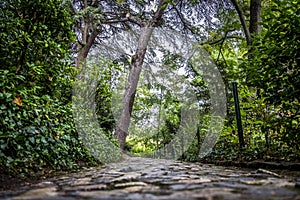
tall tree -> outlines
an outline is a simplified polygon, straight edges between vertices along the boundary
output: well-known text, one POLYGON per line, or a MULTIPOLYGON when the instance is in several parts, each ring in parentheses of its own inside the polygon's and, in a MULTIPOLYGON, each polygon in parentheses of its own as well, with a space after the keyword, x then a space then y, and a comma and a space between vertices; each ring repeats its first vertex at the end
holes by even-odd
POLYGON ((101 12, 98 11, 101 10, 97 8, 97 0, 93 1, 83 0, 81 1, 75 1, 73 2, 75 19, 75 28, 77 28, 76 33, 77 31, 77 56, 75 62, 78 69, 80 66, 85 64, 85 60, 91 48, 94 43, 96 38, 101 31, 101 26, 98 25, 101 16, 101 12))
POLYGON ((135 14, 127 13, 126 17, 133 23, 138 25, 140 28, 140 35, 135 53, 131 59, 130 70, 122 103, 123 107, 115 132, 115 137, 119 142, 121 150, 124 150, 126 138, 129 126, 138 82, 150 38, 155 27, 160 26, 168 26, 178 30, 183 30, 187 33, 192 34, 199 37, 201 33, 199 26, 201 19, 206 19, 206 24, 211 25, 211 20, 209 14, 213 15, 215 10, 226 7, 228 5, 224 2, 214 4, 204 1, 181 1, 159 0, 156 6, 156 10, 148 13, 145 8, 145 2, 141 7, 145 9, 141 14, 135 14), (197 18, 188 19, 188 12, 191 16, 192 12, 197 18), (205 13, 204 5, 206 6, 209 5, 206 9, 207 13, 205 13))
POLYGON ((123 108, 117 126, 115 133, 115 137, 119 142, 121 150, 124 150, 125 146, 126 137, 130 123, 130 119, 132 111, 134 101, 139 78, 142 68, 142 66, 146 52, 149 41, 155 27, 158 26, 161 21, 162 16, 164 11, 167 7, 168 4, 166 0, 161 0, 158 5, 158 7, 155 13, 151 19, 147 20, 143 20, 137 19, 129 14, 127 16, 130 20, 138 24, 141 28, 140 34, 136 51, 132 58, 129 75, 122 103, 123 108))
POLYGON ((140 33, 139 40, 134 55, 128 55, 131 56, 130 70, 124 95, 122 113, 115 132, 115 136, 118 140, 122 149, 124 149, 125 141, 128 130, 136 89, 144 60, 149 40, 155 27, 160 26, 168 27, 189 34, 193 35, 198 39, 206 36, 205 28, 217 25, 212 22, 213 17, 219 10, 232 9, 232 7, 226 0, 214 2, 209 1, 189 0, 180 1, 174 0, 149 0, 145 1, 131 0, 102 1, 100 0, 74 0, 74 10, 76 25, 76 31, 78 40, 76 65, 79 67, 83 65, 92 46, 97 44, 103 38, 112 36, 117 30, 124 29, 139 29, 140 33))

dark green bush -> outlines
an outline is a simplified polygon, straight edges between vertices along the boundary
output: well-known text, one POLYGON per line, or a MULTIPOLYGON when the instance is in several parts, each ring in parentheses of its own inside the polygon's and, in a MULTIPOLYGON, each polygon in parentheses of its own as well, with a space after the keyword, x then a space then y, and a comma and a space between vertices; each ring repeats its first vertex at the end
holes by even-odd
POLYGON ((78 169, 83 162, 90 163, 95 162, 78 138, 72 115, 71 97, 72 83, 77 71, 70 64, 70 49, 75 37, 72 28, 72 20, 67 7, 61 0, 31 1, 11 1, 7 0, 1 3, 0 8, 0 47, 1 51, 0 60, 0 157, 0 168, 8 173, 19 174, 27 176, 43 174, 47 170, 78 169))

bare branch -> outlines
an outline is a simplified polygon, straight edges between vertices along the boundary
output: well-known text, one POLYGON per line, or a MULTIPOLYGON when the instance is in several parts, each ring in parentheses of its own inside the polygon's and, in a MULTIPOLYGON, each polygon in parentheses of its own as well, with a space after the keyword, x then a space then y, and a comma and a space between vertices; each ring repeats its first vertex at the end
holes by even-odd
POLYGON ((136 16, 134 16, 129 13, 128 14, 127 12, 126 17, 129 21, 138 25, 142 27, 145 26, 145 22, 140 18, 136 16))
POLYGON ((115 18, 117 19, 111 19, 103 21, 102 24, 108 24, 123 23, 129 21, 128 19, 121 19, 115 18))
POLYGON ((227 39, 244 39, 238 36, 225 36, 219 39, 214 41, 208 42, 209 45, 213 45, 218 43, 221 42, 225 41, 227 39))
POLYGON ((188 29, 192 33, 196 35, 198 34, 191 28, 193 26, 186 20, 185 19, 183 15, 178 9, 176 6, 173 6, 173 8, 176 12, 179 17, 179 18, 183 25, 185 29, 188 29))

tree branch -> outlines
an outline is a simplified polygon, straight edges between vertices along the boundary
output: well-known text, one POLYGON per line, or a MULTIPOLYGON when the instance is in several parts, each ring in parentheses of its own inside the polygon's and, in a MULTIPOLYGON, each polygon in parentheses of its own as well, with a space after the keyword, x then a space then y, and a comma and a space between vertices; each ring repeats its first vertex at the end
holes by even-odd
POLYGON ((220 46, 219 53, 217 59, 218 62, 220 56, 222 52, 222 48, 225 41, 229 32, 227 31, 222 39, 223 39, 220 46))
POLYGON ((236 0, 231 0, 231 1, 235 8, 239 16, 240 21, 244 31, 246 37, 247 45, 249 45, 250 46, 252 42, 251 41, 251 36, 248 28, 246 24, 245 18, 244 17, 243 12, 236 0))
POLYGON ((150 22, 150 26, 156 27, 157 26, 160 24, 160 21, 164 12, 164 11, 168 5, 168 1, 166 0, 160 0, 159 5, 158 3, 158 8, 151 20, 150 22))
POLYGON ((110 24, 119 23, 123 23, 129 21, 129 20, 125 18, 123 19, 119 19, 115 18, 117 19, 110 19, 102 22, 102 24, 110 24))
POLYGON ((134 16, 129 13, 128 14, 127 12, 126 17, 128 20, 129 21, 138 25, 141 27, 145 26, 146 24, 142 19, 136 16, 134 16))
POLYGON ((188 29, 192 33, 196 35, 198 34, 192 29, 191 28, 192 25, 188 22, 187 22, 182 14, 177 8, 176 6, 173 6, 173 8, 176 12, 179 17, 179 18, 182 23, 184 27, 184 28, 188 29))
POLYGON ((218 43, 221 42, 222 42, 227 39, 243 39, 241 37, 237 36, 225 36, 219 39, 214 41, 208 42, 209 45, 213 45, 218 43))
POLYGON ((84 48, 85 48, 85 51, 83 53, 83 57, 84 59, 88 57, 87 56, 96 38, 99 33, 99 30, 96 29, 94 30, 93 31, 89 37, 86 45, 84 48))

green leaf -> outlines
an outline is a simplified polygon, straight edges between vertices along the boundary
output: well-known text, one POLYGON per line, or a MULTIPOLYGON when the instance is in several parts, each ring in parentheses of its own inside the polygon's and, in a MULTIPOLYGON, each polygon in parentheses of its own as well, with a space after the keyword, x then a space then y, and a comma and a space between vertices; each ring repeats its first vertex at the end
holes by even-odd
POLYGON ((34 137, 30 137, 28 138, 31 143, 34 144, 35 144, 35 138, 34 137))

